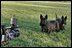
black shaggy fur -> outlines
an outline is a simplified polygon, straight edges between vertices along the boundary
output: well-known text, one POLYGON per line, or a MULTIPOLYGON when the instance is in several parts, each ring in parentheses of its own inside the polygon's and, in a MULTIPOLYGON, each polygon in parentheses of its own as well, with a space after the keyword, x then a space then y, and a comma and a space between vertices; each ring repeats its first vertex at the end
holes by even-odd
POLYGON ((58 33, 59 29, 59 25, 58 21, 54 20, 47 21, 48 16, 46 15, 44 19, 42 15, 40 15, 40 20, 41 18, 40 25, 42 29, 42 32, 46 32, 51 33, 49 32, 57 31, 58 33))
POLYGON ((61 30, 65 30, 66 20, 67 20, 67 16, 65 16, 65 19, 63 15, 61 18, 57 18, 57 14, 56 16, 56 21, 58 21, 60 29, 61 30))

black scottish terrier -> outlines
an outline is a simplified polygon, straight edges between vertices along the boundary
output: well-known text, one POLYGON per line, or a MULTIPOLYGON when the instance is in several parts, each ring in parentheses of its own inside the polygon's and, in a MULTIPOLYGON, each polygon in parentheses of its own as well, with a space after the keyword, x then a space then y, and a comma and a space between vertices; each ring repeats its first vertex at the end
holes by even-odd
POLYGON ((67 20, 67 16, 65 16, 65 19, 63 15, 61 18, 57 18, 57 14, 56 16, 56 21, 58 21, 60 29, 61 30, 65 30, 66 20, 67 20))
POLYGON ((48 19, 47 14, 44 19, 42 15, 40 15, 40 20, 41 18, 40 25, 42 29, 42 32, 46 32, 51 33, 49 32, 57 31, 58 33, 59 29, 59 25, 58 21, 54 20, 47 21, 47 17, 48 19))
POLYGON ((46 30, 47 18, 47 14, 44 19, 42 15, 40 15, 40 20, 41 18, 40 25, 42 29, 42 32, 45 32, 46 30))

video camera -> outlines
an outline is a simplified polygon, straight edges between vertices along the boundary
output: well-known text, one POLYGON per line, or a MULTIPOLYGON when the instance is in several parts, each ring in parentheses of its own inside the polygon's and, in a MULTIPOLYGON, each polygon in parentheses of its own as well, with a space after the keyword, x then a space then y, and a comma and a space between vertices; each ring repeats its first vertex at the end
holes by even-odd
POLYGON ((15 37, 19 37, 20 33, 19 30, 15 29, 23 26, 17 25, 16 24, 17 20, 14 16, 13 18, 11 18, 10 24, 12 25, 9 27, 4 26, 6 25, 1 25, 2 32, 1 35, 1 41, 4 42, 5 41, 14 39, 15 37), (7 31, 7 29, 10 29, 10 31, 7 31))

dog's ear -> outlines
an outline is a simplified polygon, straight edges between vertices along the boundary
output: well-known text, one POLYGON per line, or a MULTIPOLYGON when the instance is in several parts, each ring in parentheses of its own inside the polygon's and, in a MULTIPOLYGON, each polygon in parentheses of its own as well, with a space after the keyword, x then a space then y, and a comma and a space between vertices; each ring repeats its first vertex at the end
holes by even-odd
POLYGON ((40 19, 44 18, 43 17, 41 13, 40 15, 40 19))
POLYGON ((65 21, 67 18, 67 16, 65 16, 65 21))
POLYGON ((45 18, 46 19, 49 17, 46 15, 45 18))
POLYGON ((64 16, 60 17, 63 19, 64 19, 64 16))

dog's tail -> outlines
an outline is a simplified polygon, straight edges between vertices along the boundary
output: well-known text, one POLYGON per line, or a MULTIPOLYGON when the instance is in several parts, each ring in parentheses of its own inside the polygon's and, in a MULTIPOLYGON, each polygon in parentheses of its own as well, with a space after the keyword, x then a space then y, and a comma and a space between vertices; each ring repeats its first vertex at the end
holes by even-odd
POLYGON ((55 12, 56 18, 57 19, 58 18, 56 13, 55 12))

